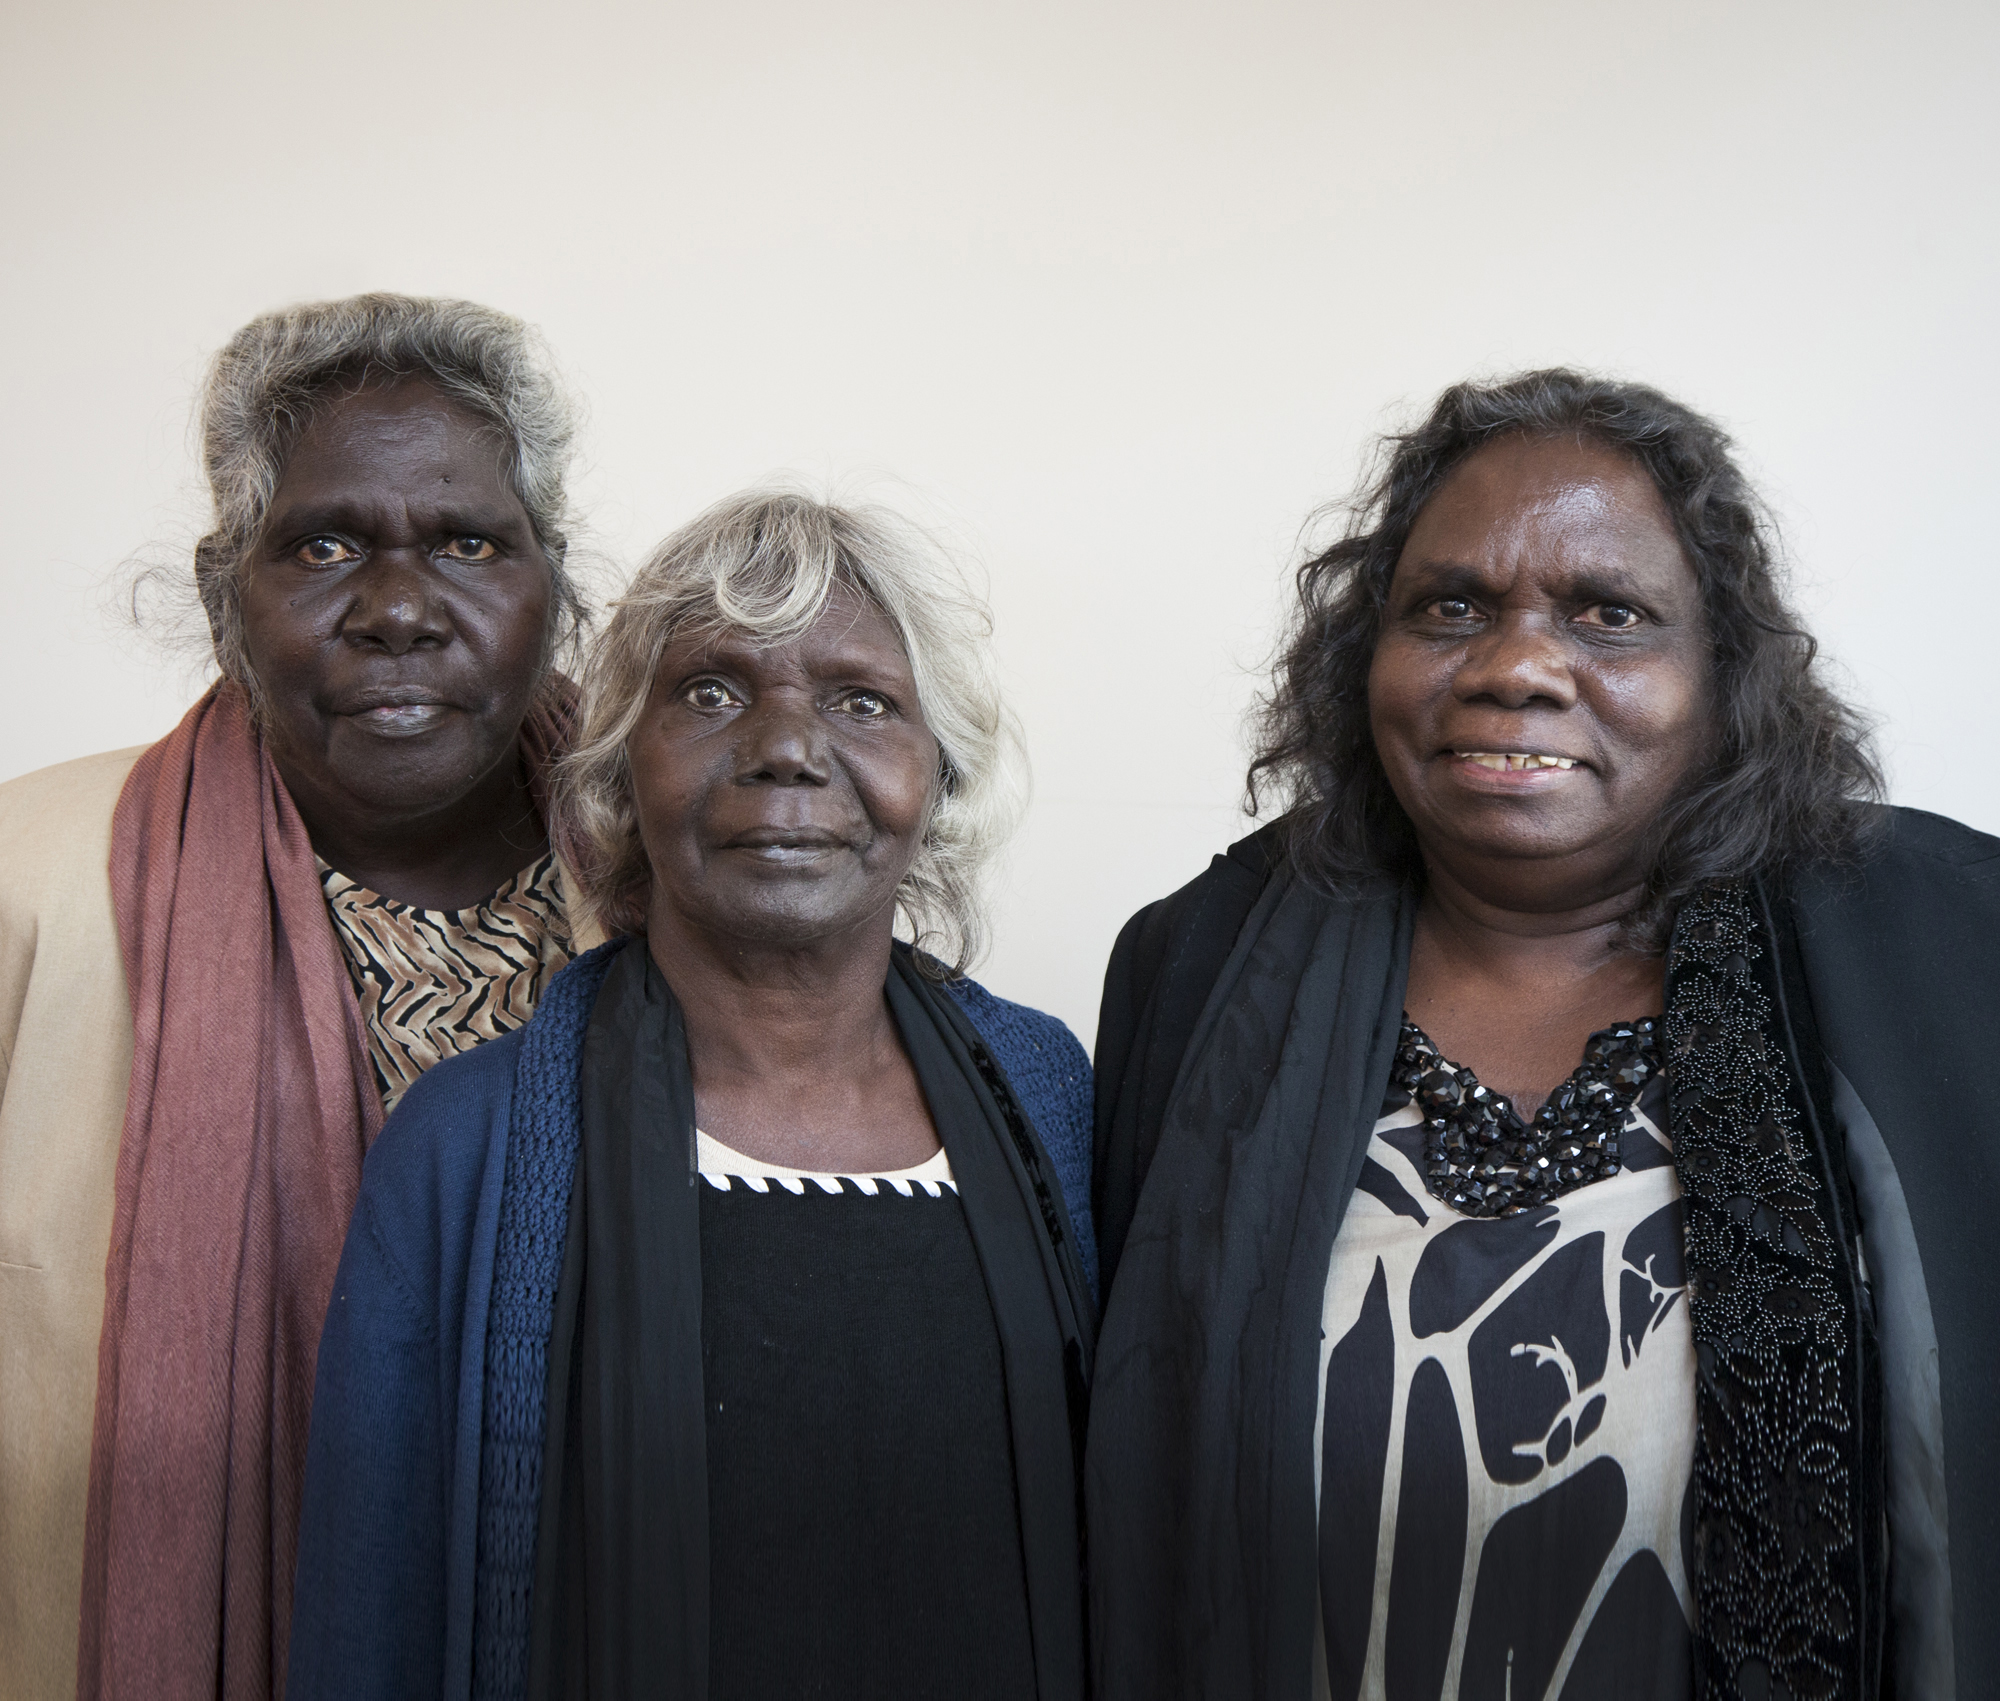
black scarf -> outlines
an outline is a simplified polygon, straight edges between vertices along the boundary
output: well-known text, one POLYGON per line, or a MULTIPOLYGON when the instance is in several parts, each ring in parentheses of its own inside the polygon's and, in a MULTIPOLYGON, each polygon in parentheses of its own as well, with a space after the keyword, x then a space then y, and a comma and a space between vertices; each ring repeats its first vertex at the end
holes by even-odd
MULTIPOLYGON (((1248 910, 1187 1042, 1120 1256, 1100 1348, 1088 1466, 1095 1667, 1103 1698, 1301 1698, 1310 1694, 1318 1563, 1312 1451, 1321 1306, 1331 1250, 1381 1106, 1401 1022, 1415 897, 1388 885, 1357 898, 1329 898, 1278 872, 1248 910)), ((1825 1071, 1796 971, 1796 948, 1758 891, 1738 889, 1687 907, 1670 957, 1668 1019, 1676 1158, 1685 1189, 1692 1325, 1698 1350, 1697 1664, 1704 1698, 1872 1695, 1880 1654, 1879 1442, 1873 1418, 1872 1341, 1852 1258, 1852 1212, 1828 1152, 1825 1071)))
MULTIPOLYGON (((528 1688, 530 1701, 636 1701, 642 1697, 704 1698, 708 1689, 708 1538, 699 1231, 693 1098, 682 1013, 642 943, 625 950, 608 974, 585 1039, 581 1084, 582 1144, 549 1353, 549 1397, 528 1688)), ((1054 1175, 1029 1124, 969 1021, 897 947, 886 994, 948 1155, 991 1301, 1002 1349, 1038 1685, 1042 1701, 1080 1701, 1085 1683, 1078 1468, 1092 1345, 1092 1306, 1069 1236, 1060 1231, 1054 1175)))

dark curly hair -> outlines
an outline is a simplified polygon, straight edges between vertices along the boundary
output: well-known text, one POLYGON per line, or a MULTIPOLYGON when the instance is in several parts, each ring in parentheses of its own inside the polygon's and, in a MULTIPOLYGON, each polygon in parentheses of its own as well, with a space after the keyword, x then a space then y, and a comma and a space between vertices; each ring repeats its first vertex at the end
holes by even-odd
POLYGON ((1699 887, 1804 858, 1852 855, 1870 832, 1884 788, 1865 719, 1824 683, 1815 644, 1786 601, 1776 564, 1774 526, 1717 424, 1652 388, 1551 368, 1488 384, 1460 383, 1443 392, 1420 427, 1383 441, 1381 469, 1348 504, 1345 533, 1297 569, 1298 604, 1260 712, 1246 790, 1253 814, 1274 797, 1285 809, 1278 830, 1295 870, 1323 889, 1342 890, 1383 874, 1422 878, 1414 834, 1375 751, 1366 690, 1390 580, 1417 517, 1456 467, 1480 447, 1513 435, 1585 438, 1628 455, 1644 467, 1659 491, 1697 578, 1713 652, 1712 694, 1720 747, 1663 814, 1653 837, 1645 900, 1623 929, 1630 948, 1658 950, 1680 904, 1699 887))

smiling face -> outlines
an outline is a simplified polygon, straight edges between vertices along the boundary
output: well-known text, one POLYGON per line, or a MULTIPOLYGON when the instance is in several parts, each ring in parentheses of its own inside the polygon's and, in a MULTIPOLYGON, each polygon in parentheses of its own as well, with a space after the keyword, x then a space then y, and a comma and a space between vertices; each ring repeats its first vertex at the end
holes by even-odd
POLYGON ((1421 512, 1395 567, 1368 682, 1375 746, 1429 865, 1518 909, 1575 909, 1625 890, 1643 878, 1647 832, 1710 749, 1709 652, 1697 582, 1650 477, 1635 460, 1587 441, 1516 438, 1483 447, 1455 469, 1421 512))
POLYGON ((876 607, 843 586, 806 634, 762 649, 738 632, 669 643, 627 749, 640 834, 653 875, 648 928, 656 946, 683 929, 736 945, 801 949, 878 929, 886 946, 896 892, 920 847, 939 784, 940 749, 923 718, 913 674, 895 628, 876 607))
POLYGON ((352 393, 323 410, 293 448, 241 580, 246 648, 266 704, 267 732, 278 766, 306 818, 362 831, 447 810, 513 760, 517 736, 537 680, 550 613, 552 576, 527 514, 508 483, 496 431, 419 380, 408 380, 352 393))

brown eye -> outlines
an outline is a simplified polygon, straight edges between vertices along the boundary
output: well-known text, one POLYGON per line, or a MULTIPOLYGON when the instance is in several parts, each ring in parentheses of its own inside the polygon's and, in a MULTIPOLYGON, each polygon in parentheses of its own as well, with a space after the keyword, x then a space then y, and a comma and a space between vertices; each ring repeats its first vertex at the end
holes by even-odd
POLYGON ((1445 597, 1433 600, 1428 606, 1426 611, 1443 620, 1456 621, 1470 618, 1474 611, 1468 599, 1456 597, 1445 597))
POLYGON ((323 535, 309 538, 298 545, 294 552, 294 559, 308 567, 325 567, 342 564, 359 558, 358 553, 337 537, 323 535))
POLYGON ((466 535, 450 539, 440 553, 460 562, 482 562, 494 559, 498 553, 497 547, 488 539, 475 535, 466 535))
POLYGON ((1601 604, 1587 611, 1585 623, 1598 625, 1610 630, 1626 630, 1639 624, 1642 618, 1638 611, 1627 605, 1601 604))
POLYGON ((844 700, 843 705, 847 712, 858 718, 870 719, 883 717, 891 713, 891 706, 886 698, 876 693, 864 690, 850 693, 844 700))
POLYGON ((736 698, 727 686, 718 680, 707 679, 696 682, 687 689, 684 699, 692 706, 700 710, 713 711, 723 709, 737 702, 736 698))

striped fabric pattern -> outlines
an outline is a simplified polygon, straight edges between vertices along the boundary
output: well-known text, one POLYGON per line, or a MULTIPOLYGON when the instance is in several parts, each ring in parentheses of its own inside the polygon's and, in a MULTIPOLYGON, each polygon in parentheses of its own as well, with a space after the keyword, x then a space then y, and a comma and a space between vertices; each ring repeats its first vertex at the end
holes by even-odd
POLYGON ((321 875, 329 910, 354 981, 385 1110, 391 1110, 410 1085, 436 1063, 525 1025, 549 980, 568 963, 574 953, 560 866, 552 852, 522 871, 479 905, 456 911, 425 910, 376 894, 322 862, 321 875))

